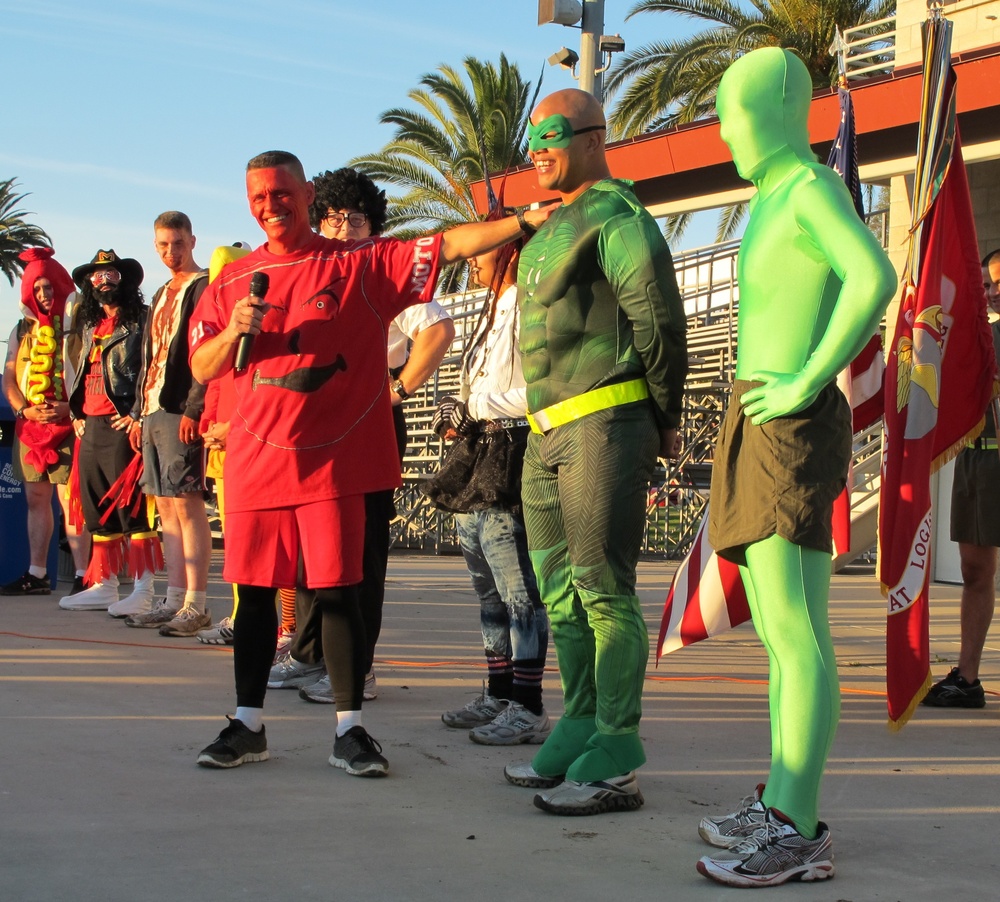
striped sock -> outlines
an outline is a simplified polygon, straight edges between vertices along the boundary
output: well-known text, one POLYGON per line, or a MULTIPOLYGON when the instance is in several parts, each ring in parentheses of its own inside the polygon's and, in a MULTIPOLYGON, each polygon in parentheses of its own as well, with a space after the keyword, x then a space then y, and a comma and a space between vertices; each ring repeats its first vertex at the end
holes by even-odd
POLYGON ((507 700, 512 698, 514 670, 511 660, 505 656, 496 656, 487 654, 488 674, 488 694, 495 698, 507 700))
POLYGON ((512 700, 521 704, 536 715, 541 714, 543 709, 542 700, 542 679, 544 671, 544 659, 530 659, 513 662, 512 687, 512 700))

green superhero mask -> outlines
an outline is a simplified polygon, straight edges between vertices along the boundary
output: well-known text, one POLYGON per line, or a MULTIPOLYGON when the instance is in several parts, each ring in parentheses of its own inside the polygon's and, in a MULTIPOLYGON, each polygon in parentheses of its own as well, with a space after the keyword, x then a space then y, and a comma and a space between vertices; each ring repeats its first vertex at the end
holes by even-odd
POLYGON ((603 125, 594 125, 581 128, 575 130, 567 118, 560 114, 553 114, 544 119, 536 125, 529 123, 528 127, 529 143, 529 150, 535 152, 548 149, 562 149, 568 147, 574 136, 580 134, 605 128, 603 125))

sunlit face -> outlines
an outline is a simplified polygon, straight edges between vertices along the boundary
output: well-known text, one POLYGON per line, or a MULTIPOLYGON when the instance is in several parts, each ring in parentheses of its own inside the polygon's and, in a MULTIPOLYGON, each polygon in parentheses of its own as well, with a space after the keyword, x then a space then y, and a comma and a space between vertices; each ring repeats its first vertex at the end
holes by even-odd
POLYGON ((279 251, 294 250, 307 241, 312 232, 309 222, 309 207, 314 198, 314 189, 311 182, 301 180, 285 166, 252 170, 246 173, 247 194, 250 211, 267 236, 269 243, 274 243, 279 251))
POLYGON ((491 288, 496 272, 496 263, 497 251, 491 251, 491 252, 473 257, 469 259, 470 273, 474 282, 484 288, 491 288))
POLYGON ((578 125, 568 118, 558 104, 549 104, 543 101, 532 114, 531 121, 533 150, 529 148, 529 156, 535 168, 540 188, 567 194, 574 192, 585 180, 586 133, 595 130, 590 127, 578 125))
POLYGON ((990 309, 995 313, 1000 314, 1000 257, 993 257, 989 262, 987 266, 983 267, 983 273, 984 287, 990 309))
POLYGON ((183 229, 156 228, 154 235, 154 247, 160 259, 171 272, 176 273, 190 269, 196 240, 194 236, 183 229))
POLYGON ((39 310, 44 314, 48 314, 51 310, 54 299, 54 292, 52 284, 48 278, 42 277, 35 280, 33 287, 33 295, 39 310))
POLYGON ((320 232, 324 237, 345 240, 359 240, 371 237, 371 224, 366 214, 356 210, 347 208, 335 209, 331 207, 327 212, 326 216, 320 223, 320 232))

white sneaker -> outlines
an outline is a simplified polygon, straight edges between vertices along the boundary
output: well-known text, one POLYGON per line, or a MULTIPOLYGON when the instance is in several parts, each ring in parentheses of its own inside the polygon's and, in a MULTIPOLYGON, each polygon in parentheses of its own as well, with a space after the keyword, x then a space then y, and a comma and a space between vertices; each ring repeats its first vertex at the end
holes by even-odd
POLYGON ((136 579, 132 593, 125 598, 109 606, 108 613, 111 617, 118 618, 146 613, 152 609, 154 594, 154 575, 150 570, 136 579))
POLYGON ((92 585, 81 592, 62 598, 59 602, 60 609, 75 611, 105 610, 118 601, 119 580, 115 574, 104 578, 102 582, 92 585))

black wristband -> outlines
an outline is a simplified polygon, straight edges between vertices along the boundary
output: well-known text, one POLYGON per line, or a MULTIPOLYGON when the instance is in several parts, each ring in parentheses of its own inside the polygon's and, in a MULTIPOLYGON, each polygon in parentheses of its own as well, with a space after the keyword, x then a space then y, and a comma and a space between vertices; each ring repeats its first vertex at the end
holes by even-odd
POLYGON ((528 223, 524 216, 524 212, 522 209, 518 209, 515 214, 517 222, 523 234, 528 238, 532 237, 537 232, 537 228, 528 223))

